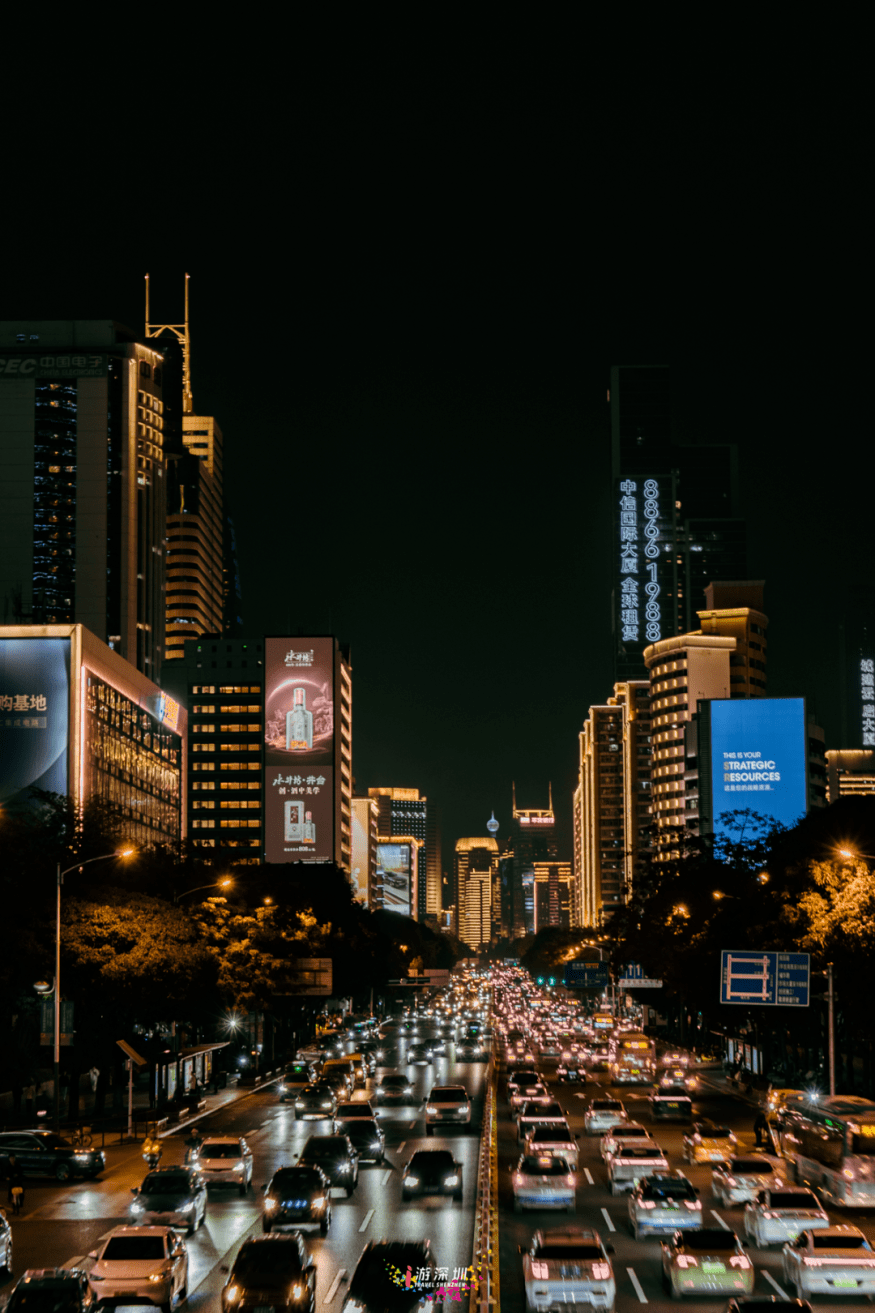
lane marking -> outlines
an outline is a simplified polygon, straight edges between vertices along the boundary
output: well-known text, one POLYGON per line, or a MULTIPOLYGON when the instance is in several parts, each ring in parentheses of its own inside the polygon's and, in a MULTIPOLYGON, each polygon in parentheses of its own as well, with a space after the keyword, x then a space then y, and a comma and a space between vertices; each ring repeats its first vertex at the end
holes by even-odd
POLYGON ((640 1303, 647 1304, 648 1300, 642 1288, 639 1280, 633 1268, 629 1267, 626 1270, 638 1297, 640 1303))
POLYGON ((406 1144, 406 1140, 400 1143, 397 1147, 397 1150, 399 1153, 402 1152, 406 1144))
POLYGON ((614 1224, 606 1208, 602 1207, 601 1211, 610 1232, 614 1232, 616 1229, 614 1224))
POLYGON ((727 1231, 731 1230, 730 1226, 725 1221, 715 1210, 711 1210, 711 1214, 722 1228, 727 1231))
POLYGON ((416 1127, 416 1121, 415 1120, 411 1122, 409 1126, 409 1129, 412 1130, 416 1127))
POLYGON ((784 1299, 791 1298, 788 1295, 771 1275, 769 1272, 763 1269, 762 1274, 780 1296, 784 1299))
POLYGON ((332 1302, 342 1278, 346 1275, 346 1269, 339 1269, 329 1290, 323 1301, 324 1306, 332 1302))
POLYGON ((392 1174, 392 1169, 387 1169, 384 1174, 381 1183, 382 1187, 386 1185, 392 1174))
POLYGON ((366 1214, 359 1228, 359 1233, 365 1232, 374 1214, 375 1209, 371 1208, 366 1214))
POLYGON ((678 1176, 679 1176, 685 1179, 688 1179, 682 1169, 678 1168, 677 1171, 678 1176))
POLYGON ((584 1174, 589 1185, 594 1185, 594 1180, 589 1169, 584 1166, 584 1174))

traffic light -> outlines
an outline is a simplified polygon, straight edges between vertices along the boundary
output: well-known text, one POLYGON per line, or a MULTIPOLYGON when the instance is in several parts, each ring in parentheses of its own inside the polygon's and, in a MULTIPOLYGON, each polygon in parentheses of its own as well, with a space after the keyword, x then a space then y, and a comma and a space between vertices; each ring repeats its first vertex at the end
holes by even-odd
POLYGON ((545 982, 545 977, 539 977, 535 980, 538 986, 543 986, 545 982))

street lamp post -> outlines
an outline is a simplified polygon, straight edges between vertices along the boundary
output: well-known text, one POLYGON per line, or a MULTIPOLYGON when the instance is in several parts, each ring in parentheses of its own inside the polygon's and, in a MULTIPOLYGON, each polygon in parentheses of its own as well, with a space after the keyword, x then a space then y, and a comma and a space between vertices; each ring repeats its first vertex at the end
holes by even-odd
POLYGON ((836 1092, 835 1069, 835 1034, 834 1011, 834 986, 833 965, 830 961, 827 965, 827 975, 828 1025, 828 1057, 829 1091, 830 1096, 834 1096, 836 1092))
POLYGON ((178 894, 174 894, 173 899, 174 904, 178 904, 181 898, 193 893, 215 888, 227 888, 233 885, 233 879, 227 878, 218 882, 196 887, 182 892, 178 894))
POLYGON ((61 1002, 60 977, 61 945, 61 893, 64 876, 94 862, 133 855, 133 848, 85 859, 62 871, 60 861, 57 864, 56 889, 55 975, 54 988, 54 1050, 53 1074, 54 1078, 53 1097, 53 1128, 56 1133, 60 1130, 60 1024, 61 1002))

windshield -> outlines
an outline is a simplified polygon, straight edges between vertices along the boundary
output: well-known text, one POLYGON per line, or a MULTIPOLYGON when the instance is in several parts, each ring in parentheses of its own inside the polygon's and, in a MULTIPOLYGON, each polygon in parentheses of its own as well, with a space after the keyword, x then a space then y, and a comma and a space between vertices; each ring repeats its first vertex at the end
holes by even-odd
POLYGON ((703 1139, 719 1139, 728 1138, 732 1135, 728 1127, 710 1127, 708 1128, 702 1128, 700 1133, 703 1139))
POLYGON ((875 1139, 868 1135, 860 1135, 854 1134, 849 1137, 851 1144, 850 1153, 855 1156, 872 1157, 875 1153, 875 1139))
POLYGON ((165 1244, 163 1235, 134 1235, 113 1237, 109 1240, 102 1256, 102 1261, 134 1261, 141 1262, 162 1260, 165 1255, 165 1244))
POLYGON ((619 1102, 607 1100, 594 1100, 591 1105, 591 1111, 622 1111, 622 1106, 619 1102))
POLYGON ((734 1232, 711 1229, 703 1229, 687 1232, 683 1237, 683 1246, 687 1249, 705 1253, 718 1251, 735 1250, 737 1246, 737 1240, 734 1232))
POLYGON ((808 1191, 793 1192, 789 1191, 776 1192, 772 1191, 768 1207, 784 1209, 819 1209, 819 1203, 813 1194, 808 1191))
POLYGON ((259 1284, 265 1279, 281 1280, 289 1276, 300 1274, 302 1268, 297 1242, 274 1243, 252 1245, 251 1250, 240 1253, 234 1265, 231 1280, 259 1284))
POLYGON ((413 1153, 410 1162, 410 1169, 424 1171, 430 1168, 437 1170, 450 1171, 456 1166, 450 1151, 424 1151, 413 1153))
POLYGON ((543 1142, 555 1143, 556 1142, 566 1142, 570 1141, 570 1135, 563 1132, 561 1128, 539 1126, 534 1128, 531 1134, 531 1140, 536 1143, 543 1142))
POLYGON ((745 1159, 736 1158, 731 1160, 729 1165, 730 1171, 740 1174, 755 1175, 763 1175, 772 1174, 773 1169, 771 1164, 766 1160, 757 1158, 745 1159))
POLYGON ((680 1199, 695 1199, 695 1190, 689 1181, 681 1179, 667 1181, 656 1183, 646 1183, 642 1191, 642 1197, 647 1200, 653 1200, 657 1201, 665 1199, 675 1200, 680 1199))
POLYGON ((314 1169, 300 1168, 281 1169, 273 1175, 270 1185, 271 1189, 277 1190, 322 1188, 322 1181, 321 1174, 314 1169))
POLYGON ((465 1091, 461 1090, 433 1090, 429 1098, 429 1102, 439 1102, 456 1103, 467 1102, 467 1095, 465 1091))
POLYGON ((193 1188, 188 1174, 181 1172, 147 1176, 141 1186, 141 1194, 187 1193, 193 1188))
POLYGON ((547 1243, 537 1246, 535 1257, 542 1259, 557 1260, 596 1261, 602 1258, 601 1248, 597 1245, 584 1243, 555 1245, 547 1243))
POLYGON ((537 1156, 529 1155, 524 1157, 521 1166, 522 1171, 530 1175, 549 1176, 558 1176, 567 1174, 568 1168, 564 1159, 556 1156, 537 1156))
POLYGON ((15 1313, 26 1310, 26 1313, 79 1313, 82 1307, 76 1281, 64 1281, 38 1287, 20 1287, 11 1297, 7 1306, 7 1313, 15 1313))
POLYGON ((39 1131, 34 1133, 35 1138, 42 1144, 51 1148, 72 1148, 71 1142, 60 1135, 52 1132, 45 1132, 39 1131))
MULTIPOLYGON (((423 1290, 396 1285, 390 1271, 390 1267, 402 1272, 409 1269, 414 1275, 425 1269, 433 1272, 435 1265, 433 1256, 421 1246, 377 1245, 363 1255, 349 1285, 349 1297, 359 1297, 363 1307, 402 1313, 422 1306, 423 1290)), ((428 1290, 434 1291, 433 1284, 428 1290)))
POLYGON ((816 1249, 824 1249, 828 1250, 839 1249, 862 1249, 869 1250, 870 1246, 867 1240, 861 1235, 844 1234, 832 1236, 812 1233, 812 1247, 816 1249))
POLYGON ((234 1144, 210 1142, 206 1142, 202 1147, 200 1155, 202 1159, 239 1159, 243 1151, 239 1144, 234 1144))
POLYGON ((328 1158, 347 1155, 347 1149, 345 1141, 327 1139, 322 1141, 312 1140, 305 1146, 303 1157, 323 1157, 328 1158))
POLYGON ((664 1158, 663 1152, 657 1147, 652 1148, 648 1147, 632 1145, 624 1149, 619 1157, 629 1159, 664 1158))
POLYGON ((511 1082, 518 1086, 523 1087, 534 1085, 540 1085, 540 1081, 535 1073, 527 1072, 520 1072, 511 1077, 511 1082))

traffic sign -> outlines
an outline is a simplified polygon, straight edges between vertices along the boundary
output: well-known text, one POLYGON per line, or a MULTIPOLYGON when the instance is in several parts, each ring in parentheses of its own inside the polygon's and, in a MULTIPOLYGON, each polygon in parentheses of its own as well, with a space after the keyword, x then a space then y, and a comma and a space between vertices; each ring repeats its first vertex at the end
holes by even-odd
POLYGON ((565 965, 564 972, 564 985, 598 989, 608 988, 609 982, 608 964, 597 962, 586 962, 576 961, 565 965))
POLYGON ((805 953, 781 953, 768 951, 724 950, 721 955, 721 1003, 755 1005, 808 1007, 810 995, 810 955, 805 953))
POLYGON ((622 973, 617 982, 619 988, 663 988, 663 979, 644 977, 643 967, 636 963, 630 963, 623 968, 622 973))

